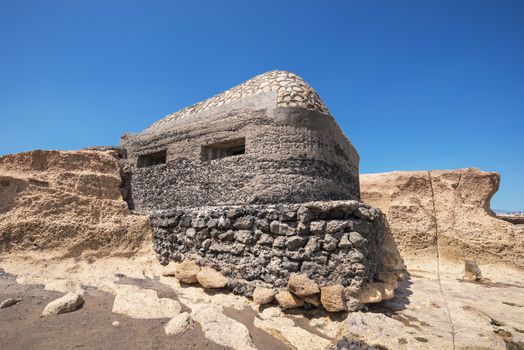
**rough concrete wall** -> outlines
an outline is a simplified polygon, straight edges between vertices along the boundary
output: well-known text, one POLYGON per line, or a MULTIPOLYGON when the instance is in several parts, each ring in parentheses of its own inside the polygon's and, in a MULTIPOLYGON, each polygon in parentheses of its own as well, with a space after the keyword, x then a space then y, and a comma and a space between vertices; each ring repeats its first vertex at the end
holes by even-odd
POLYGON ((228 287, 235 292, 250 295, 255 286, 284 288, 291 273, 298 272, 306 274, 320 286, 338 284, 348 288, 353 292, 358 292, 363 286, 382 281, 380 276, 402 270, 402 261, 388 235, 380 211, 355 201, 309 202, 302 205, 219 207, 179 210, 153 215, 151 219, 153 230, 154 247, 163 263, 167 263, 170 259, 177 261, 192 259, 200 260, 200 264, 210 266, 221 272, 231 280, 228 287))
POLYGON ((232 157, 206 162, 193 162, 186 160, 176 160, 164 165, 133 169, 127 180, 129 188, 127 201, 134 210, 141 211, 166 210, 178 207, 195 207, 207 205, 228 205, 254 203, 301 203, 313 200, 323 200, 356 198, 358 194, 355 190, 358 180, 337 168, 323 162, 305 159, 262 160, 246 155, 241 158, 232 157))
POLYGON ((358 164, 358 155, 331 117, 301 108, 277 108, 269 113, 265 110, 240 109, 213 115, 165 132, 144 135, 124 141, 128 156, 129 200, 137 210, 165 209, 180 206, 194 206, 255 203, 292 203, 333 199, 359 199, 358 164), (202 147, 207 145, 242 137, 246 138, 245 154, 208 161, 202 160, 202 147), (156 152, 167 149, 167 164, 144 168, 134 168, 138 155, 156 152))

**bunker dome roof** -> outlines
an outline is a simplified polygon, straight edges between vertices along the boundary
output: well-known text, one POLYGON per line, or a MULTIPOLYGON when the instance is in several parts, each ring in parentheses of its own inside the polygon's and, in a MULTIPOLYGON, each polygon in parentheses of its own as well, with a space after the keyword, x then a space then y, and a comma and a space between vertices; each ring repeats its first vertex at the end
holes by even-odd
POLYGON ((144 131, 152 131, 161 127, 168 123, 189 118, 193 115, 202 112, 226 105, 232 102, 248 98, 257 94, 268 93, 275 92, 276 97, 275 106, 280 107, 300 107, 316 111, 330 115, 329 111, 315 90, 300 77, 290 72, 276 70, 261 74, 238 85, 203 101, 166 116, 153 124, 144 131))

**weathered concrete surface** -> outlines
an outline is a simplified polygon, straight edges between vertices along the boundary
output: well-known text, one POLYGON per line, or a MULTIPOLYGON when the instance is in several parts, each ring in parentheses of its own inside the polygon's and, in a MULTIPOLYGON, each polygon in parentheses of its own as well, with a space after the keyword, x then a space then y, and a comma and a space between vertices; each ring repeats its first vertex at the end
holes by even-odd
POLYGON ((0 251, 32 250, 37 251, 53 249, 58 255, 76 256, 83 254, 103 255, 129 253, 137 250, 150 241, 150 233, 147 218, 131 214, 120 193, 121 180, 118 156, 115 151, 86 151, 35 151, 9 155, 0 157, 0 251))
POLYGON ((359 199, 358 171, 359 157, 357 152, 313 89, 299 77, 289 72, 276 71, 260 75, 215 97, 192 106, 166 117, 137 135, 124 135, 120 141, 128 156, 125 168, 128 192, 127 200, 135 210, 147 211, 177 207, 189 207, 227 205, 241 205, 249 203, 300 203, 316 200, 345 199, 359 199))
POLYGON ((518 268, 524 268, 524 227, 498 219, 489 208, 490 199, 499 187, 500 179, 498 173, 482 172, 477 169, 461 169, 457 170, 400 172, 360 175, 362 201, 379 208, 385 213, 390 230, 404 259, 433 258, 438 255, 442 259, 462 264, 463 259, 475 260, 480 265, 501 263, 518 268))

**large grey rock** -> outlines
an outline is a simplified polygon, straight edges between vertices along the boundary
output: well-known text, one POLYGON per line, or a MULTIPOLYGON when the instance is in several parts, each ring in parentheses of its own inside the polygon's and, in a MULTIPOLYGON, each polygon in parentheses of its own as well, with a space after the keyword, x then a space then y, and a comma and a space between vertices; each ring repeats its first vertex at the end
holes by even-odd
POLYGON ((322 220, 320 221, 314 221, 310 222, 310 232, 314 234, 321 234, 325 232, 326 228, 326 222, 322 220))
POLYGON ((275 295, 275 297, 278 303, 282 308, 286 309, 290 309, 300 307, 304 305, 304 301, 287 291, 281 291, 275 295))
POLYGON ((274 294, 274 293, 273 289, 269 288, 261 287, 256 287, 253 293, 253 300, 255 303, 260 304, 260 305, 269 303, 273 300, 274 294))
POLYGON ((42 313, 43 316, 49 316, 55 314, 59 314, 72 312, 78 309, 84 304, 84 300, 81 294, 71 292, 65 295, 60 298, 56 299, 48 304, 47 304, 42 313))
POLYGON ((464 278, 468 280, 478 281, 482 280, 482 274, 480 269, 474 260, 466 260, 464 261, 465 265, 465 271, 464 278))
POLYGON ((287 236, 291 236, 295 235, 297 231, 295 227, 293 227, 287 223, 280 223, 279 228, 279 234, 287 236))
POLYGON ((182 282, 189 284, 197 283, 198 282, 196 277, 199 271, 200 271, 200 267, 196 263, 196 262, 192 260, 182 262, 175 267, 175 277, 182 282))
POLYGON ((332 285, 328 286, 321 287, 320 292, 320 300, 325 309, 330 312, 335 312, 347 310, 344 292, 344 287, 341 285, 332 285))
POLYGON ((358 232, 354 232, 354 231, 349 233, 349 240, 354 247, 358 248, 362 247, 366 243, 366 239, 361 236, 358 232))
POLYGON ((132 318, 139 319, 147 319, 172 318, 181 312, 181 305, 178 301, 168 298, 159 298, 157 292, 151 289, 145 289, 129 285, 113 285, 108 291, 114 293, 115 297, 113 305, 112 312, 125 315, 132 318))
POLYGON ((14 305, 20 302, 23 299, 17 298, 8 298, 0 303, 0 309, 9 307, 14 305))
POLYGON ((320 292, 317 284, 312 280, 303 274, 292 274, 288 281, 288 289, 293 293, 299 296, 309 296, 320 292))
POLYGON ((228 284, 228 279, 219 272, 213 269, 208 267, 204 267, 197 273, 196 277, 198 281, 202 287, 211 289, 218 288, 223 288, 228 284))
POLYGON ((186 311, 177 315, 170 320, 164 327, 166 335, 177 335, 182 333, 192 326, 192 321, 191 317, 186 311))
POLYGON ((254 242, 256 240, 255 237, 254 233, 252 231, 244 230, 239 230, 234 233, 234 239, 240 242, 250 244, 254 242))
POLYGON ((218 344, 225 347, 237 350, 256 350, 248 330, 243 324, 225 315, 220 307, 212 304, 204 304, 196 304, 192 309, 191 315, 194 320, 200 324, 204 333, 205 337, 218 344))

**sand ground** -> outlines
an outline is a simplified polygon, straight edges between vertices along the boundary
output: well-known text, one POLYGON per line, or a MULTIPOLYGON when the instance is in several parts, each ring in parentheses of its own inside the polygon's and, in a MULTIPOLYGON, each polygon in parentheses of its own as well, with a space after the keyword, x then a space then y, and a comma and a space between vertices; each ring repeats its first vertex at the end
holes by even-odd
POLYGON ((434 261, 407 261, 409 274, 397 291, 394 299, 371 306, 367 312, 329 314, 316 310, 299 310, 285 313, 274 306, 260 308, 245 298, 221 291, 207 292, 197 286, 181 285, 175 278, 161 276, 161 267, 151 255, 123 258, 102 258, 91 261, 76 259, 49 259, 33 255, 6 255, 0 258, 0 299, 18 297, 24 299, 18 304, 0 311, 0 349, 71 349, 75 348, 98 349, 242 349, 250 347, 260 349, 323 349, 333 345, 343 336, 392 349, 522 349, 524 345, 524 277, 523 272, 495 267, 483 271, 485 278, 481 283, 462 280, 461 265, 436 265, 434 261), (166 336, 164 330, 168 318, 139 319, 128 317, 138 308, 148 307, 146 299, 119 314, 111 311, 116 296, 131 293, 140 296, 146 291, 154 291, 159 301, 170 299, 181 302, 182 310, 194 315, 197 310, 217 309, 216 320, 199 320, 189 330, 177 336, 166 336), (46 304, 64 293, 84 288, 85 305, 79 311, 45 318, 40 316, 46 304), (249 341, 243 344, 241 335, 231 333, 231 329, 244 329, 249 341), (111 326, 114 320, 121 324, 117 327, 111 326))

